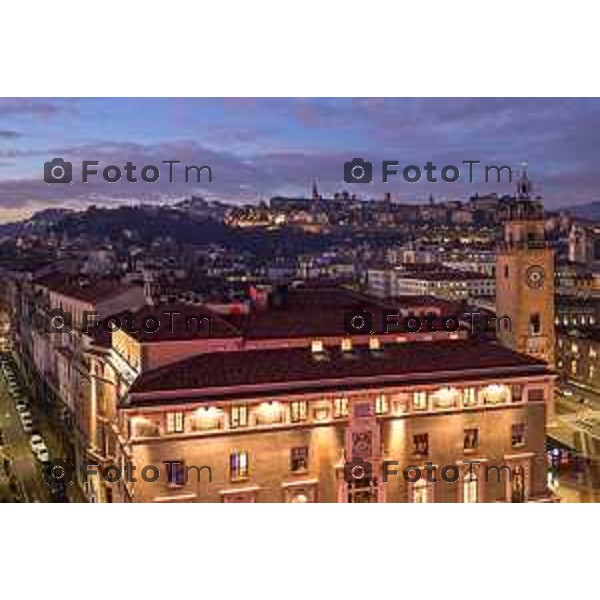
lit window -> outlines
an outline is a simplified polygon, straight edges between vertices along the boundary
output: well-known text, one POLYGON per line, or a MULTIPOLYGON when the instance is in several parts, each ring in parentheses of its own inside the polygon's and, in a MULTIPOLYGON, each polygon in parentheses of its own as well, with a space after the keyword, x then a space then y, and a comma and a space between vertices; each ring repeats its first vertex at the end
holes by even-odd
POLYGON ((322 353, 324 350, 323 344, 322 340, 313 340, 311 343, 311 349, 312 353, 322 353))
POLYGON ((167 468, 167 478, 168 484, 176 486, 183 486, 185 483, 185 469, 184 465, 182 461, 169 461, 166 466, 167 468))
POLYGON ((334 418, 340 418, 348 416, 348 400, 346 397, 334 398, 334 418))
POLYGON ((595 369, 594 365, 590 365, 589 368, 588 377, 589 379, 593 379, 595 374, 595 369))
POLYGON ((463 388, 462 393, 462 398, 463 406, 474 406, 476 403, 476 389, 472 387, 467 388, 463 388))
POLYGON ((571 371, 572 375, 577 375, 577 362, 576 360, 572 360, 571 363, 571 371))
POLYGON ((591 359, 595 359, 597 358, 597 354, 596 350, 592 347, 590 347, 589 350, 589 358, 591 359))
POLYGON ((230 424, 231 428, 243 427, 247 426, 247 406, 243 405, 236 405, 231 408, 230 420, 230 424))
POLYGON ((352 342, 351 338, 344 338, 343 340, 342 338, 341 348, 343 352, 348 352, 352 351, 352 342))
POLYGON ((230 454, 230 476, 232 480, 242 479, 248 477, 248 453, 245 451, 241 451, 230 454))
POLYGON ((379 394, 376 398, 376 414, 379 415, 386 414, 388 411, 388 405, 387 396, 384 394, 379 394))
POLYGON ((524 468, 520 465, 513 468, 513 477, 511 487, 511 501, 513 502, 520 503, 525 502, 526 494, 525 485, 524 468))
POLYGON ((425 410, 427 407, 427 392, 423 391, 416 391, 413 395, 413 402, 415 410, 425 410))
POLYGON ((429 490, 427 484, 427 482, 422 478, 413 484, 413 503, 429 503, 429 490))
POLYGON ((473 473, 469 473, 463 483, 463 503, 478 503, 478 483, 476 475, 473 473))
POLYGON ((428 455, 428 434, 417 434, 413 436, 413 454, 419 456, 424 456, 428 455))
POLYGON ((464 430, 464 450, 466 451, 473 450, 477 449, 479 445, 478 430, 477 428, 469 428, 464 430))
POLYGON ((372 351, 379 351, 381 348, 380 342, 379 338, 375 337, 370 337, 369 340, 369 349, 372 351))
POLYGON ((307 401, 292 401, 290 407, 290 417, 292 422, 299 422, 307 420, 307 401))
POLYGON ((167 433, 180 433, 184 431, 184 417, 183 412, 168 412, 167 415, 167 433))
POLYGON ((290 469, 292 472, 303 471, 308 469, 308 447, 297 447, 291 449, 290 456, 290 469))
POLYGON ((512 433, 511 431, 512 439, 512 446, 513 448, 525 446, 525 423, 517 423, 512 425, 512 433))

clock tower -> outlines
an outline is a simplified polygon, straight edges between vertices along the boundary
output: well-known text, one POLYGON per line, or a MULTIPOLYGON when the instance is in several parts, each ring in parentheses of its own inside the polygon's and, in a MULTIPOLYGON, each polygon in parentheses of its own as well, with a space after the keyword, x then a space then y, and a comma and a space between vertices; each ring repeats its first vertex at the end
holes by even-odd
POLYGON ((525 169, 519 178, 516 197, 511 202, 507 219, 504 225, 504 238, 499 247, 496 262, 496 310, 498 319, 506 316, 510 318, 510 323, 505 319, 500 322, 500 339, 503 344, 517 351, 544 360, 554 367, 554 253, 545 240, 545 225, 543 209, 540 200, 531 198, 532 186, 525 169))

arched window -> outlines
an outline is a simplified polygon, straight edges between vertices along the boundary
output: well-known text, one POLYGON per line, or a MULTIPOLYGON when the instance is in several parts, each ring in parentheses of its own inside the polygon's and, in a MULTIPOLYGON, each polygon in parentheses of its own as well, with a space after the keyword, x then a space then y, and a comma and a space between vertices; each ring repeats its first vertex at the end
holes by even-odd
POLYGON ((429 490, 427 485, 427 481, 421 478, 413 484, 413 503, 429 503, 429 490))
POLYGON ((476 474, 473 472, 468 474, 465 478, 463 482, 463 503, 476 503, 479 501, 478 492, 478 480, 476 474))
POLYGON ((512 492, 511 501, 516 503, 520 503, 525 502, 525 477, 524 468, 521 466, 517 466, 513 468, 512 479, 512 492))

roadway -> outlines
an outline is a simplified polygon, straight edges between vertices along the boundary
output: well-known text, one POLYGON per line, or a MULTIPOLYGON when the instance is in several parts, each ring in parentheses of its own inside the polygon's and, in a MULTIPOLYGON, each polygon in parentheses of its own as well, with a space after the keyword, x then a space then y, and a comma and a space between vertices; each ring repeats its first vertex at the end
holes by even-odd
POLYGON ((600 502, 600 394, 568 380, 556 386, 556 423, 547 430, 549 446, 553 446, 555 454, 552 458, 553 468, 549 477, 549 483, 563 502, 600 502))
POLYGON ((14 401, 8 389, 4 375, 0 372, 0 429, 2 433, 3 443, 0 447, 0 502, 51 502, 52 500, 49 489, 44 480, 41 467, 33 455, 29 445, 30 436, 23 432, 20 421, 16 411, 14 401))

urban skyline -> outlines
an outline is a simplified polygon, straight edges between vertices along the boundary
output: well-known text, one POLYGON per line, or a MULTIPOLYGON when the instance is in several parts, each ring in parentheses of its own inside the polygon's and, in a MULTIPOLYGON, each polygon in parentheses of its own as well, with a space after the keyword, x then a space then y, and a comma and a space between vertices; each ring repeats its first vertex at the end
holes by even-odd
POLYGON ((357 156, 376 162, 389 157, 403 164, 424 164, 430 160, 441 166, 472 159, 516 168, 527 161, 549 209, 598 201, 599 178, 593 151, 600 140, 598 126, 600 103, 596 99, 456 98, 401 99, 385 98, 314 98, 146 99, 140 98, 66 99, 0 99, 0 223, 24 218, 41 209, 61 207, 82 208, 91 204, 111 205, 135 202, 169 202, 194 194, 233 203, 256 203, 277 195, 300 195, 315 178, 325 196, 345 188, 367 199, 390 192, 395 200, 412 203, 427 198, 431 192, 441 199, 462 199, 473 193, 509 193, 513 188, 508 182, 471 184, 383 183, 375 183, 367 189, 343 183, 343 163, 357 156), (215 180, 209 185, 193 186, 180 183, 169 187, 162 182, 135 187, 123 181, 111 186, 96 181, 85 186, 47 186, 42 178, 43 163, 58 156, 72 161, 98 160, 105 164, 124 164, 129 160, 140 165, 170 160, 212 165, 215 180))

